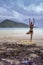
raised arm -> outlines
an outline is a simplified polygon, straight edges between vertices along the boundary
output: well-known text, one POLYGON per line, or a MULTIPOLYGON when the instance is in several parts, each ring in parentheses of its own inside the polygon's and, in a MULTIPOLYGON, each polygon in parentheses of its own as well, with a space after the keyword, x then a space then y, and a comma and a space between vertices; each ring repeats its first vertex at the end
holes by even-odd
POLYGON ((35 19, 33 17, 33 27, 35 23, 35 19))

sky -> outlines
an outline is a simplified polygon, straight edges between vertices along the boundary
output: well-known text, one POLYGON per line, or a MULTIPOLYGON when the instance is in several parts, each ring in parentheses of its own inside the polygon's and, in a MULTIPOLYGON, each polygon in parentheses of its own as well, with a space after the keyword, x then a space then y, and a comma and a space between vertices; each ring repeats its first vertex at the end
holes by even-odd
POLYGON ((36 25, 39 25, 43 27, 42 23, 43 23, 42 20, 43 20, 43 0, 0 0, 0 20, 4 20, 4 19, 10 19, 10 20, 18 21, 18 22, 28 23, 29 20, 29 18, 33 19, 32 18, 35 18, 36 22, 38 21, 38 23, 36 23, 36 25), (40 23, 39 22, 40 22, 40 23), (38 23, 39 23, 39 24, 38 23))

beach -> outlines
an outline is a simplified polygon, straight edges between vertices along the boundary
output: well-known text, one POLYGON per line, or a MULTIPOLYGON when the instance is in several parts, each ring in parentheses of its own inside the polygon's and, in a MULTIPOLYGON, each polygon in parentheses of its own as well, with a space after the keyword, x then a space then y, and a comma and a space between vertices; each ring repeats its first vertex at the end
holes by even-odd
MULTIPOLYGON (((27 28, 3 28, 1 29, 0 30, 0 42, 15 42, 23 44, 28 44, 30 41, 30 35, 25 34, 30 30, 27 28)), ((37 29, 34 29, 33 38, 32 42, 38 44, 38 45, 43 45, 43 36, 42 32, 43 34, 43 29, 38 28, 39 29, 35 28, 37 29), (41 43, 42 44, 40 44, 40 43, 41 43)))
POLYGON ((27 32, 30 30, 27 28, 1 28, 0 31, 0 65, 43 65, 43 36, 42 32, 43 34, 43 29, 34 29, 33 38, 31 43, 30 41, 30 35, 26 35, 26 31, 27 32))

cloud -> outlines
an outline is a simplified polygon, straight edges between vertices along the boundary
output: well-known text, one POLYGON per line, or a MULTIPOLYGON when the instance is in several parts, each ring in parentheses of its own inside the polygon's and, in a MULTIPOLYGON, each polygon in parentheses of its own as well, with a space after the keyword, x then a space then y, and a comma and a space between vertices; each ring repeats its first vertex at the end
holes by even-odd
POLYGON ((2 7, 0 7, 0 15, 6 16, 4 15, 9 16, 11 15, 11 11, 9 9, 2 7))
POLYGON ((38 19, 42 19, 43 17, 41 16, 28 16, 27 14, 27 16, 20 13, 14 10, 12 10, 12 15, 16 20, 21 22, 25 22, 26 19, 27 21, 30 17, 32 19, 33 18, 38 19))
POLYGON ((8 10, 2 7, 0 7, 0 14, 3 14, 3 12, 6 13, 7 11, 8 10))
MULTIPOLYGON (((3 18, 3 19, 12 19, 12 20, 16 20, 21 22, 25 22, 26 19, 26 23, 28 19, 30 18, 40 19, 43 18, 43 16, 42 17, 40 13, 42 12, 43 13, 43 3, 40 3, 39 5, 35 5, 35 4, 29 4, 27 7, 26 5, 25 6, 23 0, 15 0, 15 1, 14 0, 11 0, 11 2, 9 1, 11 5, 11 6, 10 5, 7 6, 6 4, 2 6, 0 6, 0 17, 2 19, 3 18), (31 15, 35 13, 35 16, 34 15, 31 15), (27 13, 28 15, 26 15, 27 13), (18 6, 18 9, 17 6, 18 6), (40 14, 40 17, 39 14, 40 14), (16 1, 18 1, 16 2, 16 1), (28 13, 30 13, 28 14, 28 13), (36 13, 38 13, 36 14, 36 13), (13 1, 14 1, 14 2, 13 1), (15 3, 14 2, 15 2, 15 3), (16 9, 15 8, 16 8, 16 9), (21 11, 21 12, 20 12, 21 11), (25 13, 24 12, 25 12, 25 13), (23 13, 24 13, 24 14, 23 13), (30 15, 29 14, 30 14, 30 15)), ((6 2, 6 3, 8 3, 6 2)))
POLYGON ((27 9, 29 10, 27 11, 33 11, 37 13, 39 13, 43 11, 43 6, 42 8, 43 4, 43 3, 38 4, 40 5, 33 5, 35 4, 30 5, 27 9))
POLYGON ((12 15, 0 15, 0 18, 3 19, 8 19, 15 20, 21 22, 25 22, 26 23, 27 22, 28 24, 29 18, 33 19, 32 18, 38 19, 42 19, 43 17, 41 16, 26 16, 14 10, 13 10, 11 11, 12 15))
POLYGON ((14 10, 13 9, 12 14, 14 18, 15 19, 20 22, 24 22, 26 21, 24 20, 29 18, 29 16, 26 16, 14 10))
POLYGON ((8 10, 7 8, 1 7, 0 8, 0 19, 11 19, 16 20, 21 22, 25 20, 24 19, 28 16, 25 16, 18 12, 14 10, 8 10))
POLYGON ((23 9, 27 11, 32 12, 38 13, 43 12, 43 3, 38 4, 40 5, 31 4, 27 6, 24 6, 23 2, 20 6, 18 3, 18 6, 23 8, 23 9))

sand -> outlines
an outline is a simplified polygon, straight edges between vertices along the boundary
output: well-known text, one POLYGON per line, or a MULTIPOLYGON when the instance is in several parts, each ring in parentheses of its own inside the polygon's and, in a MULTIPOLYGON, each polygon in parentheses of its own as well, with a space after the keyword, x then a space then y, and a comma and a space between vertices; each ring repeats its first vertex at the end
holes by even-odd
POLYGON ((17 29, 13 30, 9 29, 11 30, 2 30, 4 29, 0 30, 0 44, 2 44, 4 42, 11 42, 9 43, 13 42, 12 43, 16 42, 22 44, 34 44, 35 42, 35 44, 43 46, 43 33, 42 35, 43 31, 43 30, 39 30, 38 28, 38 30, 34 30, 33 39, 31 43, 30 40, 30 35, 26 35, 26 32, 29 30, 20 30, 22 29, 16 30, 17 29))

